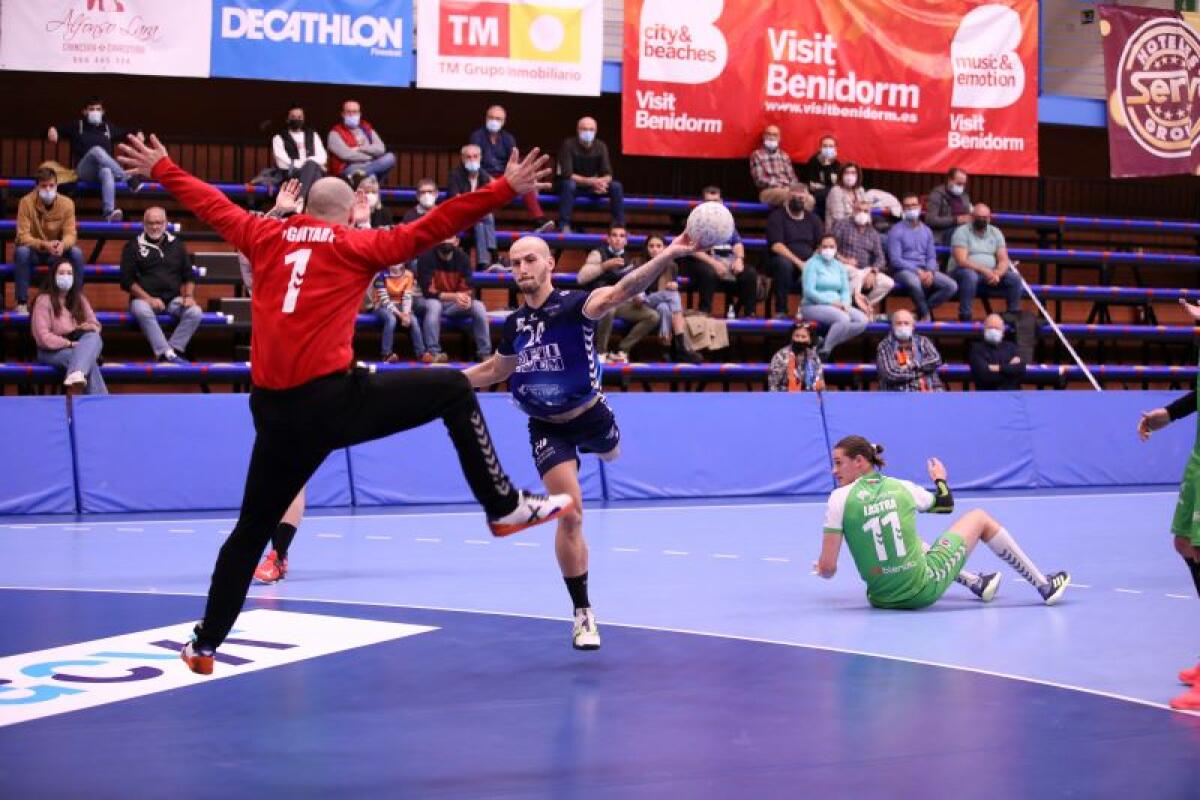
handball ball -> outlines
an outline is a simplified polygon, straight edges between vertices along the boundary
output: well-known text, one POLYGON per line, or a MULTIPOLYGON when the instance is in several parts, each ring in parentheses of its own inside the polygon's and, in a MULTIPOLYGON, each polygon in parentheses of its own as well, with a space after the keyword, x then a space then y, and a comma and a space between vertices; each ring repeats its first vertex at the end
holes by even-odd
POLYGON ((709 200, 698 205, 689 213, 685 231, 695 243, 698 249, 706 249, 714 246, 728 243, 734 234, 735 228, 733 216, 723 204, 709 200))

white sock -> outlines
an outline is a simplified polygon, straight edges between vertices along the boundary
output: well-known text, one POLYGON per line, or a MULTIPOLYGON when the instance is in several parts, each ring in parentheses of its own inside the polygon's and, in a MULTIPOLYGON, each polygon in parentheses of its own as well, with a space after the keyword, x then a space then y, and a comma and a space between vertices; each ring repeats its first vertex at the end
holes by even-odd
POLYGON ((1022 550, 1005 528, 1001 528, 986 544, 996 555, 1007 563, 1019 574, 1038 589, 1047 586, 1048 582, 1044 575, 1022 550))
MULTIPOLYGON (((961 570, 955 578, 955 582, 968 588, 974 590, 980 587, 981 583, 981 579, 978 574, 965 570, 961 570)), ((929 544, 922 541, 923 550, 927 552, 931 549, 929 544)))

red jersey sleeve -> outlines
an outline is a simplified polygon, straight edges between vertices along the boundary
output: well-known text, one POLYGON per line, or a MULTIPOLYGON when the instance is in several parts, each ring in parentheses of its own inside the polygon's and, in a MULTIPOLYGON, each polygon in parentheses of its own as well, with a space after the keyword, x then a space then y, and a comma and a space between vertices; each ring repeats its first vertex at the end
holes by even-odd
POLYGON ((232 203, 223 193, 174 164, 169 158, 162 158, 152 169, 152 178, 162 183, 165 189, 240 251, 249 254, 255 233, 264 221, 232 203))
POLYGON ((439 242, 470 227, 482 217, 505 206, 514 199, 515 193, 505 178, 498 178, 479 190, 459 195, 440 204, 413 223, 399 225, 389 230, 369 230, 345 229, 344 243, 352 258, 369 274, 390 265, 407 261, 428 250, 439 242))

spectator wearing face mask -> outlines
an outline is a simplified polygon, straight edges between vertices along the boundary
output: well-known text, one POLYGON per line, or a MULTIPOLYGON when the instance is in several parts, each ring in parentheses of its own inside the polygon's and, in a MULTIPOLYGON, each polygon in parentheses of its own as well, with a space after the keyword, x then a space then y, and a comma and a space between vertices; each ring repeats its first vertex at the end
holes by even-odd
POLYGON ((67 260, 56 260, 51 267, 44 286, 34 302, 31 323, 33 337, 37 346, 37 362, 59 367, 65 370, 64 386, 70 389, 82 388, 86 394, 99 395, 107 394, 106 386, 97 363, 102 348, 101 327, 75 276, 74 266, 67 260))
MULTIPOLYGON (((695 250, 679 262, 680 268, 695 285, 698 295, 698 309, 706 314, 711 313, 714 296, 718 288, 723 290, 726 300, 726 313, 729 318, 736 316, 753 317, 757 311, 758 272, 746 262, 745 247, 736 226, 729 240, 713 246, 705 250, 695 250)), ((703 189, 701 199, 706 202, 723 202, 720 188, 711 184, 703 189)))
POLYGON ((822 362, 816 350, 812 345, 812 335, 807 325, 799 324, 793 329, 790 344, 776 352, 771 361, 768 379, 768 390, 774 392, 824 391, 825 387, 822 362))
POLYGON ((789 154, 782 149, 780 129, 775 125, 767 125, 763 132, 761 147, 752 152, 750 156, 750 172, 755 185, 758 189, 760 202, 777 207, 785 205, 789 200, 794 186, 801 185, 797 177, 789 154))
MULTIPOLYGON (((678 263, 672 263, 660 274, 655 290, 646 295, 646 305, 655 310, 659 316, 659 337, 661 343, 670 347, 668 356, 670 360, 678 362, 702 363, 703 359, 693 348, 686 333, 682 301, 678 280, 678 263)), ((650 234, 645 239, 646 261, 653 259, 665 249, 665 238, 659 234, 650 234)))
POLYGON ((99 183, 101 187, 102 214, 107 221, 118 222, 123 219, 123 212, 115 206, 115 183, 124 180, 134 193, 140 190, 142 183, 141 177, 127 174, 113 156, 113 147, 132 133, 142 138, 142 133, 111 124, 105 120, 105 110, 100 98, 94 97, 87 100, 81 112, 81 117, 64 124, 49 127, 47 137, 52 144, 64 137, 70 142, 70 160, 81 181, 99 183))
POLYGON ((832 229, 833 224, 840 220, 852 217, 859 202, 866 200, 866 191, 862 184, 862 177, 860 167, 855 162, 848 162, 842 168, 838 183, 830 189, 826 199, 826 208, 825 218, 826 224, 832 229))
POLYGON ((906 192, 902 199, 902 222, 892 227, 887 234, 886 249, 894 281, 905 289, 916 307, 918 320, 922 322, 932 321, 932 309, 950 300, 959 288, 952 278, 939 270, 932 231, 921 220, 921 206, 919 197, 913 192, 906 192))
POLYGON ((77 238, 75 208, 73 201, 57 192, 57 175, 53 169, 40 168, 35 174, 36 187, 20 199, 17 212, 14 258, 16 312, 20 314, 28 313, 28 294, 34 268, 39 265, 55 263, 64 258, 70 262, 81 283, 84 260, 82 252, 76 245, 77 238))
POLYGON ((866 199, 857 201, 853 218, 836 221, 831 228, 838 245, 838 257, 846 266, 850 277, 855 306, 871 319, 876 317, 878 305, 894 289, 894 281, 884 271, 886 264, 881 237, 872 224, 871 205, 866 199))
POLYGON ((569 233, 576 194, 581 192, 595 197, 607 197, 609 201, 612 225, 624 228, 625 220, 622 184, 614 179, 608 148, 605 142, 596 138, 597 124, 592 117, 583 117, 578 121, 576 135, 564 140, 559 151, 557 165, 559 180, 560 208, 560 225, 562 232, 569 233))
POLYGON ((356 191, 361 191, 365 194, 370 210, 370 216, 367 222, 367 227, 374 228, 389 228, 395 223, 392 213, 382 202, 378 179, 372 175, 365 175, 356 183, 352 184, 356 191))
MULTIPOLYGON (((460 149, 460 164, 451 171, 448 186, 448 197, 453 197, 487 186, 492 180, 492 176, 481 167, 481 150, 477 145, 467 144, 460 149)), ((495 260, 497 247, 494 215, 489 213, 476 222, 471 231, 471 237, 475 248, 477 268, 489 270, 495 260)))
POLYGON ((954 167, 947 171, 946 182, 931 190, 927 198, 925 221, 933 233, 938 244, 948 245, 955 230, 962 225, 967 224, 971 221, 972 202, 966 190, 968 178, 967 173, 960 168, 954 167))
POLYGON ((837 146, 835 138, 831 135, 826 135, 821 138, 818 151, 805 163, 802 174, 810 192, 816 201, 818 213, 823 213, 828 193, 838 183, 842 165, 837 159, 837 146))
POLYGON ((316 131, 306 126, 305 112, 302 106, 293 103, 288 109, 286 127, 272 137, 271 143, 274 166, 274 174, 265 177, 281 183, 290 179, 297 179, 300 183, 300 198, 306 198, 311 184, 324 175, 327 161, 327 153, 316 131))
POLYGON ((828 328, 819 355, 827 361, 833 349, 842 343, 863 333, 867 325, 867 317, 853 305, 849 277, 844 265, 838 258, 836 238, 831 234, 825 234, 820 240, 817 252, 805 263, 802 276, 803 298, 801 313, 804 320, 817 323, 828 328))
POLYGON ((926 392, 943 391, 944 387, 937 372, 942 362, 940 355, 930 338, 914 333, 914 319, 912 313, 903 309, 892 313, 892 328, 890 334, 878 344, 876 360, 881 391, 912 392, 926 392))
POLYGON ((789 318, 789 295, 801 274, 807 260, 811 258, 824 232, 824 226, 819 216, 809 208, 810 195, 802 184, 791 188, 790 197, 786 205, 772 209, 766 218, 766 236, 769 253, 767 261, 767 269, 774 279, 775 309, 777 318, 789 318))
POLYGON ((1016 343, 1005 340, 1005 323, 999 315, 991 314, 985 319, 982 339, 971 343, 968 358, 973 379, 977 390, 1018 390, 1027 367, 1017 353, 1016 343))
POLYGON ((125 243, 121 260, 121 286, 130 296, 130 310, 148 341, 157 360, 161 362, 187 363, 182 354, 201 322, 202 312, 194 297, 195 283, 192 260, 182 240, 167 231, 167 217, 164 208, 153 206, 144 211, 143 231, 138 237, 125 243), (157 314, 166 314, 174 318, 177 324, 169 340, 163 333, 157 318, 157 314))
MULTIPOLYGON (((609 363, 623 363, 628 361, 628 355, 641 340, 655 329, 659 322, 659 315, 656 309, 650 306, 644 294, 636 296, 621 304, 611 313, 604 316, 597 322, 594 339, 596 351, 609 363), (608 349, 614 318, 626 321, 631 327, 619 344, 616 352, 610 355, 608 349)), ((604 246, 590 252, 578 274, 579 285, 582 290, 590 292, 602 287, 614 286, 636 265, 636 261, 627 248, 628 234, 624 227, 614 225, 609 229, 604 246)))
POLYGON ((393 153, 387 152, 385 143, 374 128, 362 117, 360 104, 354 100, 348 100, 343 103, 341 111, 341 122, 333 127, 329 133, 327 145, 330 156, 330 173, 351 180, 356 174, 373 175, 382 180, 395 165, 396 159, 393 153))
POLYGON ((1006 299, 1007 311, 1014 314, 1020 309, 1022 286, 1021 278, 1009 258, 1003 233, 990 224, 991 214, 989 207, 981 203, 973 207, 971 222, 956 229, 951 239, 951 257, 952 275, 959 288, 959 321, 970 321, 972 317, 973 303, 977 296, 991 296, 1002 294, 1006 299))
POLYGON ((475 300, 469 283, 472 273, 468 256, 458 245, 458 238, 452 236, 418 258, 416 271, 417 279, 426 306, 422 335, 431 361, 442 362, 447 360, 440 343, 440 329, 442 317, 453 318, 469 318, 471 322, 477 360, 482 361, 490 357, 492 350, 487 312, 482 302, 475 300))
POLYGON ((423 178, 418 181, 416 189, 417 193, 417 204, 406 211, 402 219, 403 224, 408 224, 423 216, 435 207, 438 197, 438 185, 432 178, 423 178))
MULTIPOLYGON (((468 142, 480 148, 481 154, 481 170, 492 176, 502 175, 513 150, 518 147, 517 140, 505 127, 507 119, 506 111, 502 106, 494 105, 486 109, 484 126, 469 134, 468 142)), ((540 205, 536 191, 528 193, 521 198, 533 221, 537 232, 545 232, 553 230, 555 226, 553 222, 548 220, 540 205)))
POLYGON ((373 282, 371 292, 372 310, 383 326, 381 338, 381 360, 392 364, 400 360, 394 349, 394 336, 397 325, 409 330, 415 357, 421 359, 426 353, 421 324, 414 314, 414 294, 416 279, 414 273, 402 264, 396 264, 377 274, 373 282))

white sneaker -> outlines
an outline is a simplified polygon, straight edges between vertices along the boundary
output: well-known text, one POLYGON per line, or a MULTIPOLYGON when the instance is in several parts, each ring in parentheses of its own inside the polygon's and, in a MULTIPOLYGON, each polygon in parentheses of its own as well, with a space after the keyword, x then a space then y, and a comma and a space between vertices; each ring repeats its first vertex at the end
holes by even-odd
POLYGON ((575 609, 572 639, 572 645, 575 650, 598 650, 600 646, 600 636, 593 612, 591 608, 575 609))
POLYGON ((520 491, 517 509, 498 519, 489 519, 488 524, 494 536, 499 537, 507 536, 531 527, 554 520, 573 508, 573 499, 568 494, 544 495, 520 491))
POLYGON ((78 386, 81 387, 86 386, 86 376, 80 371, 74 371, 67 375, 64 381, 64 386, 70 388, 78 386))
POLYGON ((27 303, 18 303, 15 307, 14 313, 20 315, 29 315, 29 310, 27 303))

